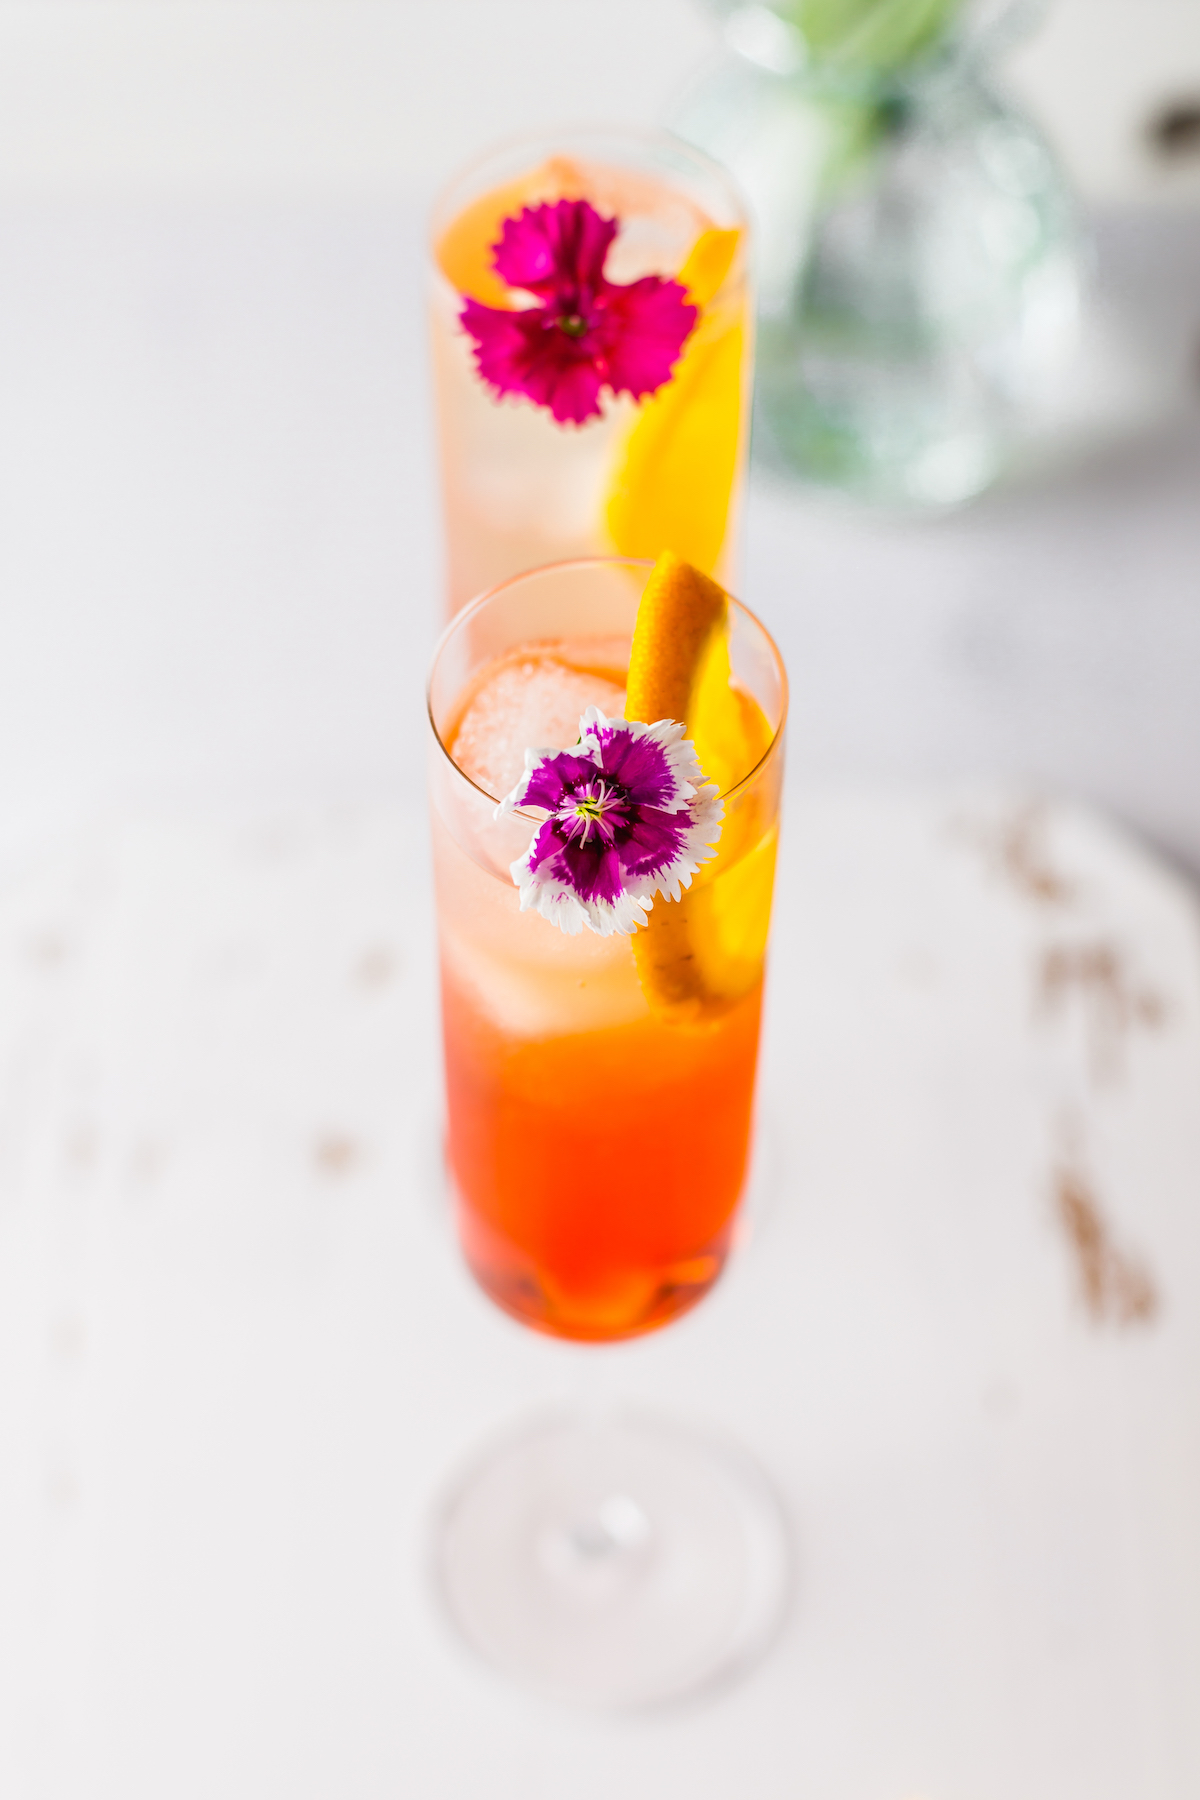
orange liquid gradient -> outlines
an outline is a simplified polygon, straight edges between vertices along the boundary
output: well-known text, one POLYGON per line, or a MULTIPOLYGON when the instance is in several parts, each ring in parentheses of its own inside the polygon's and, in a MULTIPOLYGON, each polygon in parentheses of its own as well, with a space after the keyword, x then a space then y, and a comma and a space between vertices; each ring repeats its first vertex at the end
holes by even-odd
MULTIPOLYGON (((680 903, 657 898, 648 925, 633 936, 564 933, 533 910, 524 912, 509 869, 536 827, 532 818, 497 820, 491 795, 507 791, 524 765, 526 743, 573 743, 586 704, 617 715, 624 705, 629 649, 619 640, 582 637, 516 645, 487 662, 446 705, 445 737, 452 759, 484 786, 436 785, 432 822, 438 912, 448 1130, 447 1152, 465 1258, 489 1298, 522 1323, 559 1337, 595 1341, 622 1339, 658 1329, 697 1303, 716 1282, 731 1247, 733 1222, 747 1172, 778 815, 778 762, 762 761, 759 774, 736 787, 772 743, 772 730, 752 697, 724 685, 725 733, 705 752, 732 782, 716 858, 704 863, 680 903)), ((621 582, 622 608, 635 591, 621 582)))
POLYGON ((597 1341, 625 1338, 659 1328, 696 1304, 716 1281, 730 1247, 732 1220, 746 1174, 761 1007, 761 982, 717 1020, 685 1031, 648 1016, 608 1028, 532 1041, 508 1035, 480 1009, 443 960, 442 994, 448 1109, 448 1155, 458 1196, 458 1222, 464 1253, 477 1280, 498 1305, 527 1325, 564 1338, 597 1341))

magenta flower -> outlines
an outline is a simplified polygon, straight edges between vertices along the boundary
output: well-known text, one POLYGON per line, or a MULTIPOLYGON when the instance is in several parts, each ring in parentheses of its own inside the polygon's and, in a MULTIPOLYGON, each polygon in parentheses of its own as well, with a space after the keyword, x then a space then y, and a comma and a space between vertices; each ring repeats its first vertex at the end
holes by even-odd
POLYGON ((665 720, 653 725, 608 718, 590 706, 580 721, 580 742, 571 750, 526 750, 526 773, 495 810, 498 817, 522 808, 547 814, 525 854, 510 865, 523 911, 532 907, 571 936, 586 926, 600 935, 629 934, 644 924, 656 893, 678 900, 702 862, 713 857, 724 809, 714 785, 706 782, 681 724, 665 720))
POLYGON ((534 296, 537 303, 523 310, 496 310, 468 297, 459 315, 472 340, 478 373, 498 396, 516 392, 549 409, 557 422, 579 424, 601 414, 600 393, 650 395, 667 382, 699 315, 680 282, 650 275, 626 285, 609 282, 602 273, 607 253, 618 231, 618 220, 603 217, 585 200, 565 200, 528 208, 504 222, 492 263, 508 286, 534 296))

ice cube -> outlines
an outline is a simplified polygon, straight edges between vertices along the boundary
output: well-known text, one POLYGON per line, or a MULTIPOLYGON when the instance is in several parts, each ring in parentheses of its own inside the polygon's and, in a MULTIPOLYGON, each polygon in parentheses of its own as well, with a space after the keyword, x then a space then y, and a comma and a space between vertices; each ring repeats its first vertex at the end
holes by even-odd
POLYGON ((610 717, 623 715, 625 688, 595 672, 575 667, 551 654, 540 652, 507 658, 486 675, 469 700, 449 747, 456 763, 479 785, 498 799, 513 789, 525 769, 526 749, 565 749, 578 742, 580 717, 591 704, 610 717))

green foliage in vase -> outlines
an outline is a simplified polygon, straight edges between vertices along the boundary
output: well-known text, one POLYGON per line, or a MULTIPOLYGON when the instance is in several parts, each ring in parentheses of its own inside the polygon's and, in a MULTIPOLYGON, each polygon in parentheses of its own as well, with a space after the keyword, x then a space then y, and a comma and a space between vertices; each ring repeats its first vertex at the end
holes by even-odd
POLYGON ((812 57, 852 68, 881 71, 898 68, 931 50, 947 33, 964 0, 775 0, 774 10, 801 33, 812 57))
POLYGON ((905 91, 906 71, 919 66, 947 40, 967 0, 772 0, 773 9, 800 33, 808 50, 810 77, 817 77, 812 102, 824 119, 826 145, 819 188, 826 198, 870 177, 878 151, 906 127, 909 105, 905 91))

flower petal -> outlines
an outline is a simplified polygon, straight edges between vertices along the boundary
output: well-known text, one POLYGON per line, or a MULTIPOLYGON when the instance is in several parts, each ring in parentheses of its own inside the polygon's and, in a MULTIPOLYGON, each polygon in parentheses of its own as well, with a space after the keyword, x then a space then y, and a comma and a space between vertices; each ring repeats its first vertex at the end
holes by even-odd
POLYGON ((667 382, 699 317, 699 309, 687 301, 685 288, 678 282, 650 275, 627 286, 605 284, 605 346, 608 382, 615 393, 626 392, 637 398, 653 393, 667 382))
POLYGON ((560 354, 552 362, 549 356, 536 368, 531 369, 522 391, 536 403, 548 408, 558 423, 580 425, 604 412, 599 400, 604 383, 590 356, 576 353, 580 347, 575 344, 570 355, 560 354))
POLYGON ((668 380, 699 314, 680 282, 651 275, 629 284, 612 283, 602 274, 606 257, 619 228, 618 220, 602 215, 584 199, 528 207, 504 222, 492 256, 495 269, 510 287, 537 297, 538 305, 516 310, 490 308, 471 298, 464 300, 459 319, 474 342, 477 371, 498 397, 518 393, 549 410, 558 423, 579 425, 602 414, 601 395, 605 390, 641 397, 654 392, 668 380))
POLYGON ((559 423, 580 424, 602 412, 599 398, 604 382, 587 341, 568 337, 558 326, 551 308, 537 307, 517 312, 491 308, 468 298, 460 311, 460 322, 474 342, 474 357, 479 375, 498 397, 517 393, 550 410, 559 423))
POLYGON ((591 739, 598 744, 600 769, 629 787, 631 798, 636 804, 660 806, 669 811, 680 811, 691 799, 704 778, 691 741, 684 738, 684 726, 668 719, 649 725, 639 722, 606 719, 596 708, 589 708, 581 720, 581 739, 591 739))
POLYGON ((585 846, 567 842, 560 851, 561 867, 559 872, 583 902, 600 901, 615 904, 624 890, 621 856, 616 849, 594 840, 585 846))
POLYGON ((531 876, 536 875, 543 866, 549 865, 551 874, 562 849, 561 839, 555 830, 553 820, 547 820, 538 829, 524 858, 519 860, 531 876))
POLYGON ((535 791, 541 796, 529 802, 531 806, 552 811, 559 805, 567 792, 571 774, 567 767, 559 763, 560 752, 550 749, 527 748, 525 752, 525 770, 513 789, 496 804, 493 817, 498 819, 525 805, 531 784, 536 783, 535 791))
POLYGON ((622 847, 622 862, 627 882, 655 879, 678 860, 687 840, 688 818, 686 814, 673 814, 651 808, 641 810, 628 839, 622 847))
POLYGON ((603 935, 630 932, 647 923, 646 910, 657 894, 677 900, 719 838, 723 807, 714 785, 705 782, 692 747, 678 722, 660 721, 653 725, 607 717, 591 706, 580 720, 580 742, 570 751, 526 751, 526 775, 496 809, 497 816, 526 804, 551 814, 537 829, 525 854, 510 866, 523 910, 533 908, 571 934, 586 927, 603 935), (655 805, 645 795, 660 794, 665 804, 655 805))
POLYGON ((595 775, 595 763, 588 757, 582 757, 572 752, 543 751, 535 753, 540 760, 527 772, 519 805, 554 812, 573 788, 595 775))
POLYGON ((550 298, 573 299, 580 289, 593 289, 602 282, 604 261, 618 230, 618 220, 602 216, 587 200, 563 200, 524 209, 517 217, 506 219, 493 256, 493 266, 502 279, 510 286, 550 298))
POLYGON ((665 747, 649 730, 637 735, 623 733, 608 745, 603 766, 606 773, 626 788, 633 803, 638 806, 676 810, 685 805, 689 789, 678 781, 665 747))
POLYGON ((577 935, 584 927, 601 936, 628 935, 647 923, 646 907, 625 889, 614 902, 598 899, 583 901, 568 880, 548 872, 535 879, 531 877, 525 866, 527 859, 521 858, 512 863, 512 875, 520 891, 520 911, 534 910, 569 935, 577 935))

